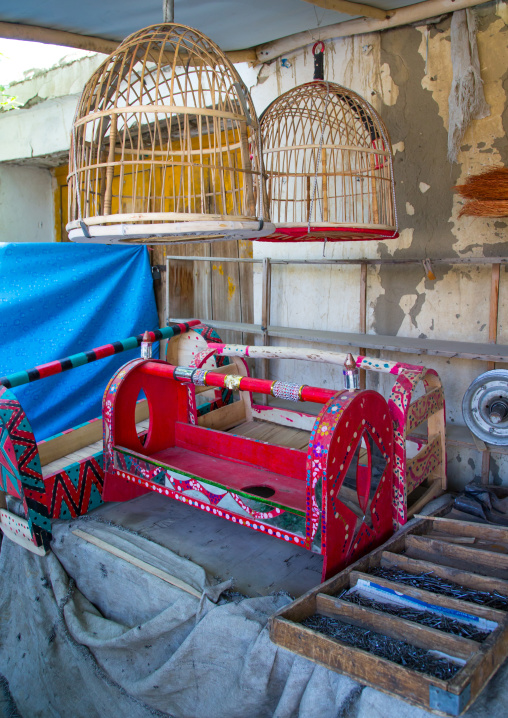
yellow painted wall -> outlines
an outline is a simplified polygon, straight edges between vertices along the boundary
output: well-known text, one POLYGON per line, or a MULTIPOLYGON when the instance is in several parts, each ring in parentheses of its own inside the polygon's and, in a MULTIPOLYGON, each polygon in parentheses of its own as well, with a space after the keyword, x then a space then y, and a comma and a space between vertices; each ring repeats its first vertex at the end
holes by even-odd
MULTIPOLYGON (((223 134, 219 137, 205 135, 192 138, 190 153, 185 149, 188 145, 171 141, 171 152, 165 147, 153 147, 154 164, 135 164, 133 160, 148 158, 152 155, 152 148, 147 148, 146 152, 124 148, 123 165, 116 165, 114 171, 110 214, 123 213, 171 212, 203 214, 242 215, 246 213, 242 206, 243 174, 235 170, 243 166, 238 131, 231 130, 227 137, 223 134), (220 159, 220 167, 216 167, 220 159), (185 151, 181 152, 182 145, 185 151)), ((106 173, 104 168, 82 172, 79 180, 89 188, 88 193, 82 192, 82 217, 101 216, 104 212, 104 195, 106 191, 106 173)), ((67 166, 55 170, 57 201, 59 207, 60 229, 56 228, 57 236, 61 242, 63 219, 66 213, 61 206, 64 199, 63 185, 66 181, 67 166)), ((122 156, 119 152, 114 159, 119 164, 122 160, 122 156)))

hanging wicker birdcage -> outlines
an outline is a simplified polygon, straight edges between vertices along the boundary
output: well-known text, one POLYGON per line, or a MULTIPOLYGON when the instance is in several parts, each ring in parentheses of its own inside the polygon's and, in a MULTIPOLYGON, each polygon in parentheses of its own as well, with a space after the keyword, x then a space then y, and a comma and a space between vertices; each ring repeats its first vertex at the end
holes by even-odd
POLYGON ((149 27, 130 36, 109 56, 88 81, 77 108, 72 132, 69 168, 69 222, 67 229, 71 240, 84 242, 145 243, 257 237, 275 229, 269 223, 262 183, 262 163, 258 120, 249 93, 232 64, 215 44, 198 31, 178 24, 162 24, 149 27))
POLYGON ((277 233, 263 239, 270 241, 313 241, 378 240, 398 237, 393 174, 392 148, 386 127, 372 106, 356 93, 335 83, 318 80, 294 88, 273 101, 261 116, 261 130, 269 209, 277 233))

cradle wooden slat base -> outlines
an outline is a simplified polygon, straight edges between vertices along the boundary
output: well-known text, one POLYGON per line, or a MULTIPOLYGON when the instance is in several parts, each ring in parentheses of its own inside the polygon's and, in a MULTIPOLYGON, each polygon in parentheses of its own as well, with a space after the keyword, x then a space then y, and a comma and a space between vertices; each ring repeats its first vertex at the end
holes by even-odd
POLYGON ((335 576, 279 611, 270 619, 270 638, 277 644, 335 671, 346 674, 363 684, 393 695, 439 715, 458 716, 470 706, 508 655, 508 529, 442 518, 427 517, 411 523, 384 544, 335 576), (418 648, 433 656, 438 652, 453 667, 451 677, 435 677, 423 663, 417 668, 399 664, 380 654, 351 645, 343 637, 333 638, 334 628, 317 630, 324 618, 355 629, 364 629, 372 634, 397 640, 418 648), (394 606, 410 607, 416 611, 424 610, 479 630, 474 639, 452 634, 449 627, 429 627, 403 611, 398 616, 394 606), (484 592, 484 604, 479 603, 478 592, 484 592))

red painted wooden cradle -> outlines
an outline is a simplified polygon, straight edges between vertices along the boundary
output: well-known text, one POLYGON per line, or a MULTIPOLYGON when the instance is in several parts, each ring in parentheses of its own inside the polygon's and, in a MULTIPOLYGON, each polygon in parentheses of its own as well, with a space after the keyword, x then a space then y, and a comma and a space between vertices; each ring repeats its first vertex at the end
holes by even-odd
POLYGON ((324 558, 323 577, 330 576, 384 540, 393 532, 392 509, 394 485, 393 428, 387 401, 373 390, 349 392, 275 382, 250 378, 243 360, 234 358, 240 374, 227 376, 219 372, 173 366, 161 361, 135 359, 116 373, 105 392, 103 404, 105 474, 103 496, 104 501, 128 500, 152 490, 238 524, 322 554, 324 558), (289 448, 229 433, 226 428, 235 424, 234 415, 241 411, 241 401, 209 414, 209 428, 198 426, 193 393, 207 387, 226 387, 244 394, 274 392, 289 399, 314 402, 323 405, 311 431, 308 450, 289 448), (149 400, 150 424, 144 444, 137 434, 134 416, 135 404, 141 390, 149 400))

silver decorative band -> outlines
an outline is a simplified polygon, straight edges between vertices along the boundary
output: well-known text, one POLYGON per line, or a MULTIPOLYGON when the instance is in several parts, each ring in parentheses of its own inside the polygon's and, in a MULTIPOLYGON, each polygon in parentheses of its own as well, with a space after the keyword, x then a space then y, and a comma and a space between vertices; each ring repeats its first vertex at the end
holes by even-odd
POLYGON ((197 386, 205 386, 205 382, 206 376, 208 372, 207 370, 197 369, 196 369, 193 374, 193 383, 197 386))
POLYGON ((344 386, 345 389, 350 391, 354 390, 358 390, 360 387, 360 382, 359 373, 357 369, 355 370, 343 370, 344 386))
POLYGON ((174 378, 181 381, 189 382, 193 382, 193 375, 196 370, 192 368, 179 366, 175 367, 174 374, 174 378))
POLYGON ((295 402, 300 400, 302 386, 292 383, 279 381, 275 381, 272 385, 271 392, 274 397, 295 402))

